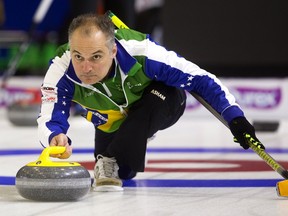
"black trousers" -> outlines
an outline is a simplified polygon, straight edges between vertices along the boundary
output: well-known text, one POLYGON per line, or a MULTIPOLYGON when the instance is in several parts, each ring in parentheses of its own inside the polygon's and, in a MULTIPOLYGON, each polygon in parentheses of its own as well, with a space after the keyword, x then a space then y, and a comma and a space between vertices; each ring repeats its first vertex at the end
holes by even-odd
POLYGON ((133 177, 135 176, 136 172, 143 172, 145 167, 145 160, 147 141, 148 138, 153 136, 157 131, 165 129, 177 122, 184 112, 186 103, 186 95, 183 90, 168 86, 160 82, 152 82, 146 89, 141 99, 132 105, 124 122, 116 132, 112 133, 106 133, 96 128, 95 139, 95 149, 94 153, 95 157, 99 154, 110 157, 115 157, 120 168, 119 173, 120 178, 125 179, 132 178, 128 176, 131 175, 130 171, 135 173, 133 177))

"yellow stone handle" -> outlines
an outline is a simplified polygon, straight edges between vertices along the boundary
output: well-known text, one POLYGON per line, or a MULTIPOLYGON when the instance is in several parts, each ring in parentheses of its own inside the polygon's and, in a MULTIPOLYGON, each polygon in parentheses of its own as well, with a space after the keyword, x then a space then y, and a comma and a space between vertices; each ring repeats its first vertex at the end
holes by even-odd
POLYGON ((51 156, 49 155, 57 154, 61 154, 65 152, 66 148, 67 147, 61 146, 49 146, 51 147, 46 147, 42 152, 38 159, 38 160, 45 161, 50 161, 49 157, 51 156))
POLYGON ((48 167, 63 166, 80 166, 80 164, 76 162, 68 162, 62 161, 58 162, 52 161, 50 160, 50 156, 56 154, 60 154, 65 152, 66 148, 62 146, 49 146, 51 147, 46 147, 42 152, 38 159, 34 162, 28 163, 27 166, 44 166, 48 167))

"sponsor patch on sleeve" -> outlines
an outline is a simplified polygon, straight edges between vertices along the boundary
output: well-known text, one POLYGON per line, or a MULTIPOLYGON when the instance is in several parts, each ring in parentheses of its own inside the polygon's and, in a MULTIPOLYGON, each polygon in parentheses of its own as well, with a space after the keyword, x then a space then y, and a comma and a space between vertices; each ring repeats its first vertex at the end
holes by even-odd
POLYGON ((58 100, 57 95, 57 87, 53 86, 43 85, 41 88, 42 98, 42 102, 45 103, 57 103, 58 100))

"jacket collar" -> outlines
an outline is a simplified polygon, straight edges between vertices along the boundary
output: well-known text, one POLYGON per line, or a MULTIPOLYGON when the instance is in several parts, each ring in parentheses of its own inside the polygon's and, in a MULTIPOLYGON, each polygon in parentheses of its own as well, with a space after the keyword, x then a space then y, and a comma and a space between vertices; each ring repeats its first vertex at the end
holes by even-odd
POLYGON ((116 38, 115 40, 117 47, 117 52, 116 57, 118 64, 123 72, 127 75, 130 71, 141 67, 140 65, 135 58, 130 55, 127 51, 116 38), (135 67, 137 68, 134 68, 135 67))
POLYGON ((83 83, 82 82, 77 76, 75 72, 74 68, 72 64, 72 60, 71 59, 68 67, 66 71, 66 75, 67 75, 72 79, 79 83, 83 83))

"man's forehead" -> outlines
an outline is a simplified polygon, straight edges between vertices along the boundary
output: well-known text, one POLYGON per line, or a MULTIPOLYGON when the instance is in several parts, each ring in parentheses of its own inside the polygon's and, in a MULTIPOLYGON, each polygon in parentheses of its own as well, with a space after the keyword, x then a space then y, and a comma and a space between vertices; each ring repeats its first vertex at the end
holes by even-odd
POLYGON ((75 30, 72 34, 72 36, 76 34, 77 35, 79 35, 83 37, 96 37, 94 36, 101 37, 106 37, 104 33, 98 28, 96 26, 92 26, 88 25, 90 26, 81 26, 75 30))
POLYGON ((71 36, 69 39, 69 42, 72 43, 77 43, 82 42, 83 44, 86 40, 88 44, 92 42, 98 44, 104 44, 109 40, 102 31, 93 31, 89 32, 89 34, 80 30, 76 30, 71 36))

